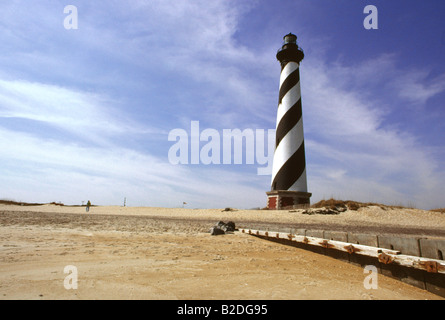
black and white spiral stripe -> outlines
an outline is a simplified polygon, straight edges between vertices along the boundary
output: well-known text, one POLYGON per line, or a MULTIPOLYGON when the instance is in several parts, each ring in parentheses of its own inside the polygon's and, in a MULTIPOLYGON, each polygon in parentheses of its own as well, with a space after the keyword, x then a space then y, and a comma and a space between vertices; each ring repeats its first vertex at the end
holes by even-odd
POLYGON ((290 61, 285 64, 282 68, 280 79, 279 100, 277 115, 276 136, 276 147, 273 160, 272 181, 272 190, 285 190, 292 191, 307 192, 306 170, 304 140, 302 111, 300 85, 299 66, 298 62, 290 61))

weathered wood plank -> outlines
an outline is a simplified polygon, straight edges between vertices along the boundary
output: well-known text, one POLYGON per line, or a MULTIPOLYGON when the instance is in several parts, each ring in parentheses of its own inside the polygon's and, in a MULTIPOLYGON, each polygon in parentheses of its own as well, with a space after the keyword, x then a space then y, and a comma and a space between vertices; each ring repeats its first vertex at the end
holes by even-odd
POLYGON ((414 256, 402 255, 400 251, 363 245, 339 241, 323 239, 324 238, 309 237, 288 233, 246 229, 239 229, 239 232, 270 238, 280 239, 284 239, 309 245, 322 247, 347 252, 350 254, 356 254, 368 256, 376 258, 382 263, 387 264, 396 264, 402 266, 423 270, 432 273, 440 273, 445 274, 445 261, 414 256))

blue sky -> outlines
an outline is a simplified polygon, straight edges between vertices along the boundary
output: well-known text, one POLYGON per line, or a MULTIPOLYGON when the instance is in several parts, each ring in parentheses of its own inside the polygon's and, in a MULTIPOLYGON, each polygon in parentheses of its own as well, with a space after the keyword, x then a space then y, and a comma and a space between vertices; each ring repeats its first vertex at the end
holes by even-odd
POLYGON ((300 70, 307 164, 308 188, 314 202, 331 197, 417 207, 426 209, 444 207, 445 155, 445 62, 445 3, 441 1, 372 0, 212 1, 37 1, 12 0, 0 2, 0 162, 0 198, 34 202, 60 201, 66 204, 78 204, 89 199, 99 205, 121 205, 125 196, 128 205, 179 207, 185 201, 190 208, 265 207, 271 175, 257 175, 259 164, 171 164, 167 154, 174 143, 167 138, 173 129, 182 129, 190 133, 191 121, 199 121, 200 129, 210 128, 222 133, 224 129, 269 130, 275 127, 280 67, 274 56, 286 33, 295 33, 305 54, 300 70), (378 30, 365 30, 363 8, 369 4, 378 8, 378 30), (78 8, 78 30, 64 29, 64 7, 72 4, 78 8))

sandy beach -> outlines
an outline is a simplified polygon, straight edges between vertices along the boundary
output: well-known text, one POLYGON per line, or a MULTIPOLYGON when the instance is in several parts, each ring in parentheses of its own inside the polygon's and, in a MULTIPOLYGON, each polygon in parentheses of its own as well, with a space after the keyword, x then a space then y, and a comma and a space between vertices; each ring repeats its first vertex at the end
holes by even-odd
POLYGON ((265 299, 269 300, 298 299, 420 299, 444 299, 434 294, 380 274, 378 274, 378 289, 366 289, 364 285, 366 275, 363 268, 325 256, 240 233, 211 236, 208 230, 218 221, 234 221, 237 226, 249 227, 253 223, 268 225, 280 224, 291 227, 308 226, 329 227, 332 231, 353 229, 402 234, 413 234, 429 237, 444 237, 445 214, 415 209, 384 209, 374 206, 357 210, 348 210, 337 215, 304 215, 302 210, 288 211, 240 210, 207 209, 111 207, 92 207, 88 214, 85 208, 53 205, 31 206, 0 205, 0 299, 148 299, 152 300, 191 299, 196 300, 219 299, 265 299), (78 275, 77 289, 66 289, 64 279, 71 274, 63 272, 66 266, 75 266, 78 275))

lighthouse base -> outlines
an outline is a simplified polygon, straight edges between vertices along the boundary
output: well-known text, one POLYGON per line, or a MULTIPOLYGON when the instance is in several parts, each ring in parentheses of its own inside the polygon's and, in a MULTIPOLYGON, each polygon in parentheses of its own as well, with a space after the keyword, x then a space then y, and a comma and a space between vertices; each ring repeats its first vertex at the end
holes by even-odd
POLYGON ((294 191, 280 190, 274 190, 266 193, 268 197, 267 208, 270 210, 284 210, 304 208, 308 208, 310 205, 310 198, 312 195, 311 193, 294 191))

